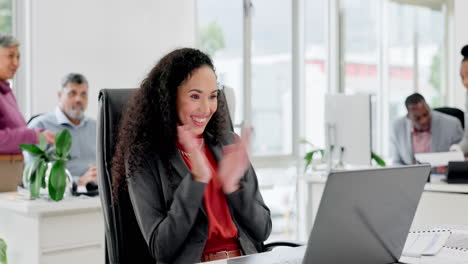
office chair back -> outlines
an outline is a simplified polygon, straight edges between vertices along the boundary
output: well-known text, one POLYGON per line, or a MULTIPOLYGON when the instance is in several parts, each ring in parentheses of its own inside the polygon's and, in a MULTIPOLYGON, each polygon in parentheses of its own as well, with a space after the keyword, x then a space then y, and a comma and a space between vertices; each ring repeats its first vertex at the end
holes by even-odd
POLYGON ((122 110, 136 89, 104 89, 100 91, 99 98, 98 132, 97 155, 98 180, 105 225, 106 255, 106 263, 134 263, 137 258, 140 263, 150 263, 155 261, 149 253, 148 247, 141 232, 135 217, 128 193, 121 193, 119 196, 119 203, 114 203, 113 195, 111 166, 122 110))
MULTIPOLYGON (((114 203, 113 195, 111 167, 115 144, 122 112, 126 104, 129 100, 132 94, 137 89, 101 89, 99 96, 99 103, 97 151, 97 165, 99 189, 105 223, 106 257, 106 263, 153 263, 155 262, 150 253, 147 245, 138 225, 128 193, 124 192, 120 193, 118 203, 114 203)), ((228 113, 227 115, 228 126, 232 131, 232 123, 228 113)), ((226 102, 224 93, 220 92, 219 100, 226 102)), ((226 111, 228 111, 226 104, 226 111)))
POLYGON ((44 114, 42 112, 41 114, 37 114, 32 116, 27 122, 28 126, 30 124, 32 120, 44 114))
POLYGON ((463 130, 465 127, 465 115, 463 111, 457 108, 447 107, 441 107, 439 108, 434 108, 433 110, 446 114, 453 116, 460 120, 463 130))

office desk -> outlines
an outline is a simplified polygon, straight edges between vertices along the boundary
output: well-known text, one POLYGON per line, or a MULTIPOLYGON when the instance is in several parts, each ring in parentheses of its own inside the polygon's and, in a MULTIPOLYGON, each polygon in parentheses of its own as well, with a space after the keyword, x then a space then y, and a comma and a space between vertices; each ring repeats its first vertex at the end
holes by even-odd
MULTIPOLYGON (((305 254, 306 246, 294 248, 286 248, 276 249, 270 252, 256 254, 224 260, 205 262, 203 263, 216 264, 270 264, 274 263, 283 264, 302 264, 302 259, 305 254)), ((439 254, 435 256, 424 256, 420 258, 404 257, 406 256, 401 257, 399 261, 408 264, 425 264, 423 263, 432 264, 463 264, 467 263, 466 258, 468 258, 468 252, 462 252, 452 251, 444 247, 439 254)))
POLYGON ((468 225, 468 184, 448 184, 444 182, 437 182, 435 183, 427 183, 426 185, 416 212, 415 218, 412 226, 433 225, 431 226, 444 224, 455 225, 468 225))
MULTIPOLYGON (((439 227, 446 229, 457 230, 456 234, 451 236, 442 249, 434 256, 409 257, 403 256, 399 259, 402 263, 413 264, 449 264, 464 264, 468 263, 468 250, 456 249, 461 247, 466 248, 468 241, 468 225, 460 226, 443 225, 439 227)), ((305 255, 306 246, 294 248, 288 247, 279 247, 270 252, 256 254, 234 258, 226 260, 221 260, 206 262, 212 264, 251 264, 290 263, 302 263, 303 256, 305 255)), ((432 227, 423 228, 421 227, 412 229, 415 231, 430 230, 432 227)), ((340 255, 338 251, 336 255, 340 255)))
POLYGON ((285 261, 283 263, 287 263, 290 264, 295 263, 302 264, 302 259, 305 253, 306 246, 291 248, 293 247, 281 247, 269 252, 254 254, 230 259, 205 262, 203 263, 218 264, 263 264, 282 263, 281 261, 285 261))
MULTIPOLYGON (((448 184, 440 181, 435 183, 427 183, 421 198, 412 226, 435 226, 444 224, 455 225, 468 225, 468 198, 468 184, 448 184)), ((307 185, 307 192, 306 196, 307 201, 305 205, 304 212, 306 212, 305 219, 305 227, 308 233, 311 230, 314 222, 326 182, 326 177, 310 175, 300 179, 301 182, 307 185)))
POLYGON ((105 263, 104 256, 104 225, 99 197, 87 198, 65 197, 63 201, 57 202, 43 199, 29 200, 27 195, 15 193, 0 193, 0 237, 4 238, 8 247, 7 251, 9 263, 18 264, 54 264, 94 263, 98 264, 105 263))

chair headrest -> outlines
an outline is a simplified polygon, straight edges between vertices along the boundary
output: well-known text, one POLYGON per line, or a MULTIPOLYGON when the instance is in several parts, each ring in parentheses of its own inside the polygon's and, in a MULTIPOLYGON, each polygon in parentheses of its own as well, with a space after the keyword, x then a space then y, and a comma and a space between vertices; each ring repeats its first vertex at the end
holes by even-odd
POLYGON ((132 88, 133 89, 101 89, 99 96, 99 102, 101 111, 101 117, 104 122, 99 123, 105 127, 102 127, 103 138, 108 144, 104 145, 108 147, 105 151, 106 155, 105 156, 106 161, 110 162, 112 158, 114 150, 113 148, 114 144, 118 131, 118 126, 121 118, 122 110, 129 100, 131 96, 136 89, 132 88))

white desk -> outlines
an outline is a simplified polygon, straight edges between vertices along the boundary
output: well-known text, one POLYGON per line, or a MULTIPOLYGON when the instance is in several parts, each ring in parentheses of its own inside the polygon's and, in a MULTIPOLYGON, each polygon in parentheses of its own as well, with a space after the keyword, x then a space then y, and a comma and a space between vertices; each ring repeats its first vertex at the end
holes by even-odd
MULTIPOLYGON (((436 183, 427 183, 419 204, 412 226, 436 226, 445 224, 452 225, 468 225, 468 184, 448 184, 444 182, 438 182, 436 183)), ((309 233, 312 228, 323 192, 327 178, 322 176, 306 176, 299 180, 303 182, 307 185, 307 202, 304 209, 306 213, 305 219, 306 229, 309 233)))
POLYGON ((15 193, 0 193, 0 237, 4 238, 8 247, 7 251, 9 263, 18 264, 55 264, 94 263, 98 264, 105 263, 104 254, 104 225, 99 197, 87 198, 81 198, 67 197, 59 202, 50 201, 42 199, 34 200, 28 200, 26 196, 15 193))
MULTIPOLYGON (((456 234, 456 238, 451 236, 442 249, 435 256, 409 257, 403 256, 399 259, 402 263, 415 264, 446 264, 450 263, 457 264, 464 264, 468 263, 468 251, 453 248, 459 248, 465 245, 468 240, 468 226, 446 226, 441 227, 464 232, 461 236, 460 233, 456 234)), ((206 263, 215 264, 259 264, 282 263, 302 263, 303 258, 306 250, 306 246, 296 247, 297 248, 285 247, 279 247, 270 252, 261 253, 238 257, 229 259, 212 261, 206 263)), ((417 228, 412 231, 424 230, 428 230, 425 228, 417 228)), ((337 256, 340 254, 337 251, 337 256)))

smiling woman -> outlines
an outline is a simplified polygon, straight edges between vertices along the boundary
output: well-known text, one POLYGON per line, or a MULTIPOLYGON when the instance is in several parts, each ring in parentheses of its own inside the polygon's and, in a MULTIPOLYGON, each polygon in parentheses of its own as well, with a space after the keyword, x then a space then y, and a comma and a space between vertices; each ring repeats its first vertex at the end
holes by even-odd
POLYGON ((19 60, 20 56, 19 51, 19 42, 11 36, 7 35, 2 35, 0 32, 0 153, 15 154, 20 153, 19 144, 24 143, 34 144, 38 143, 40 133, 42 133, 46 139, 47 143, 52 144, 54 140, 54 134, 48 130, 42 131, 27 128, 25 120, 20 111, 13 94, 8 81, 13 78, 19 66, 19 60))
POLYGON ((189 79, 182 83, 179 88, 176 105, 178 115, 178 119, 181 125, 185 125, 191 128, 196 135, 201 135, 212 116, 215 112, 217 108, 217 99, 218 91, 216 83, 216 76, 213 70, 209 66, 204 66, 193 71, 189 79))
POLYGON ((264 203, 259 190, 256 175, 248 159, 246 138, 241 139, 224 128, 226 111, 224 101, 218 100, 217 79, 211 59, 205 54, 195 49, 186 48, 176 50, 163 57, 150 72, 130 101, 121 122, 112 171, 115 194, 128 190, 139 226, 151 252, 157 263, 190 263, 227 258, 259 252, 271 231, 270 211, 264 203))

